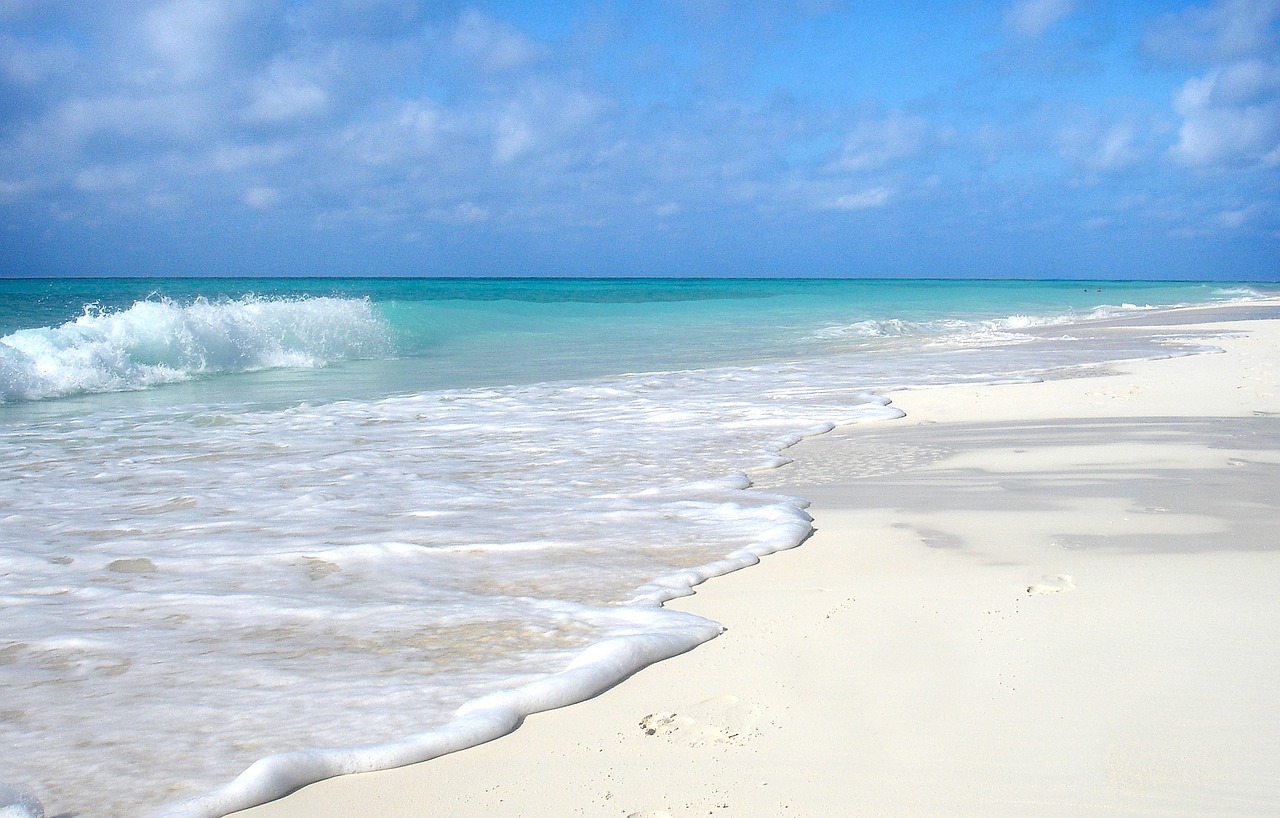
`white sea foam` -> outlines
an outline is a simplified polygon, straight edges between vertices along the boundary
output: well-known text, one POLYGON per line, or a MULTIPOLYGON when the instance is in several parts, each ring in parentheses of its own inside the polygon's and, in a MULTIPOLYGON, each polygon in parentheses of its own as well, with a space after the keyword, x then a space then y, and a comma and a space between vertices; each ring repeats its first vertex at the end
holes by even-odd
POLYGON ((26 788, 0 783, 0 818, 44 818, 44 809, 38 798, 26 788))
POLYGON ((1016 314, 1004 318, 983 320, 937 319, 926 321, 909 321, 898 319, 875 320, 869 319, 846 325, 836 325, 824 327, 814 332, 812 337, 823 340, 860 340, 895 339, 912 337, 937 339, 945 343, 949 343, 960 337, 993 338, 995 333, 1048 325, 1072 323, 1079 320, 1074 314, 1049 317, 1016 314))
POLYGON ((1265 293, 1256 288, 1245 286, 1230 286, 1228 287, 1219 287, 1213 291, 1213 295, 1217 297, 1229 297, 1236 301, 1246 301, 1259 299, 1269 297, 1274 297, 1273 294, 1265 293))
POLYGON ((867 319, 850 324, 829 326, 821 328, 813 333, 816 338, 827 339, 874 338, 897 337, 914 333, 931 331, 931 327, 928 323, 910 322, 899 319, 889 319, 881 320, 867 319))
POLYGON ((213 790, 259 758, 278 755, 240 783, 171 814, 210 815, 323 770, 404 759, 492 736, 532 709, 582 698, 651 661, 714 636, 716 625, 658 607, 703 580, 800 542, 810 529, 802 500, 751 493, 742 468, 769 465, 780 443, 840 423, 891 416, 897 411, 836 381, 819 385, 811 368, 798 367, 783 379, 765 367, 655 374, 599 381, 443 392, 268 411, 234 411, 226 407, 100 413, 0 428, 0 446, 12 454, 0 479, 0 602, 6 610, 6 719, 25 728, 5 735, 7 776, 40 783, 47 802, 100 815, 133 815, 170 797, 213 790), (323 760, 306 748, 364 746, 323 760))
POLYGON ((1019 332, 1023 330, 1078 324, 1082 322, 1107 320, 1135 312, 1158 309, 1154 306, 1126 303, 1119 305, 1102 305, 1080 313, 1072 310, 1051 314, 1014 313, 1004 317, 988 319, 935 319, 923 321, 909 321, 901 319, 868 319, 847 324, 822 327, 813 333, 814 339, 843 341, 865 339, 932 338, 943 344, 964 345, 1022 340, 1035 337, 1019 332))
POLYGON ((46 398, 80 393, 135 390, 205 375, 289 367, 312 367, 347 358, 384 354, 388 347, 387 332, 365 300, 328 298, 284 299, 245 298, 212 302, 202 299, 183 305, 168 299, 141 301, 124 311, 105 311, 90 304, 79 318, 60 326, 20 330, 0 339, 0 402, 46 398))

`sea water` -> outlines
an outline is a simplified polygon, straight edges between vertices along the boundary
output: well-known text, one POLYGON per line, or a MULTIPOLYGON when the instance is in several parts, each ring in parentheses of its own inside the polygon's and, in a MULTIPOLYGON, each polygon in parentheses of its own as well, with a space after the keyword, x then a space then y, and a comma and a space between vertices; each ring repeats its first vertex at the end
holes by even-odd
POLYGON ((887 420, 899 414, 881 395, 891 387, 1036 377, 1047 370, 1197 351, 1168 327, 1116 329, 1113 324, 1178 305, 1253 299, 1275 289, 1198 283, 689 280, 0 280, 0 787, 15 814, 215 816, 268 799, 322 776, 407 763, 501 735, 527 713, 586 698, 639 668, 717 636, 718 624, 660 607, 704 580, 801 543, 811 530, 804 500, 750 490, 752 472, 784 464, 786 446, 836 425, 887 420))

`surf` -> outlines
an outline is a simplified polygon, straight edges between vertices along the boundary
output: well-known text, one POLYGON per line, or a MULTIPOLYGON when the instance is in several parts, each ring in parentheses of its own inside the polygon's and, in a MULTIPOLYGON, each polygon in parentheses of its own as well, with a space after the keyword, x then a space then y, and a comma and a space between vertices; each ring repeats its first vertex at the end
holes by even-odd
POLYGON ((213 301, 198 297, 186 305, 165 297, 136 302, 126 309, 113 310, 89 303, 80 316, 59 326, 20 329, 0 339, 0 402, 46 399, 80 394, 136 390, 208 376, 291 367, 320 367, 342 360, 388 355, 391 345, 388 329, 369 300, 326 297, 279 299, 250 296, 213 301))

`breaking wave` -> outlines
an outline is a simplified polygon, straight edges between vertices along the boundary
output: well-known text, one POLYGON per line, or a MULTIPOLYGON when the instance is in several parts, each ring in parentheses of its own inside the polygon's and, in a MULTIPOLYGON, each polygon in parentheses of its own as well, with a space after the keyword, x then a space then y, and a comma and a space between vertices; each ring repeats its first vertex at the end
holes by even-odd
POLYGON ((1126 303, 1119 305, 1105 305, 1080 313, 1073 311, 1043 315, 1019 313, 993 319, 948 319, 944 318, 922 321, 911 321, 895 318, 875 320, 869 319, 847 324, 826 326, 812 333, 815 339, 857 341, 913 337, 941 339, 942 343, 952 343, 958 340, 969 341, 980 338, 1016 337, 1017 331, 1052 326, 1060 326, 1119 317, 1130 313, 1156 309, 1154 306, 1126 303))
POLYGON ((109 311, 91 303, 78 318, 60 326, 19 330, 0 339, 0 402, 41 399, 87 393, 136 390, 211 375, 290 367, 316 367, 347 359, 386 355, 391 347, 388 330, 368 300, 332 298, 272 299, 246 296, 239 299, 211 302, 202 298, 183 305, 169 299, 138 301, 125 310, 109 311))

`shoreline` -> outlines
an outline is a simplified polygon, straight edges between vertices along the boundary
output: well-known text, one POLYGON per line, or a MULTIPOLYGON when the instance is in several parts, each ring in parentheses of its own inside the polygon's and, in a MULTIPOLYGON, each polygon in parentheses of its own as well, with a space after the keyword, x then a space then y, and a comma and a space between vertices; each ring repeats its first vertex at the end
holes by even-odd
POLYGON ((800 548, 771 555, 755 570, 733 572, 668 605, 721 622, 729 632, 687 654, 659 663, 588 702, 532 716, 509 736, 422 764, 321 782, 240 816, 560 815, 980 815, 1113 813, 1138 815, 1273 814, 1280 808, 1280 788, 1269 771, 1280 766, 1278 652, 1280 551, 1272 551, 1270 498, 1280 481, 1280 321, 1204 324, 1228 352, 1113 365, 1122 373, 1029 383, 942 387, 890 394, 907 418, 828 433, 790 448, 794 464, 756 478, 758 488, 810 497, 816 533, 800 548))

